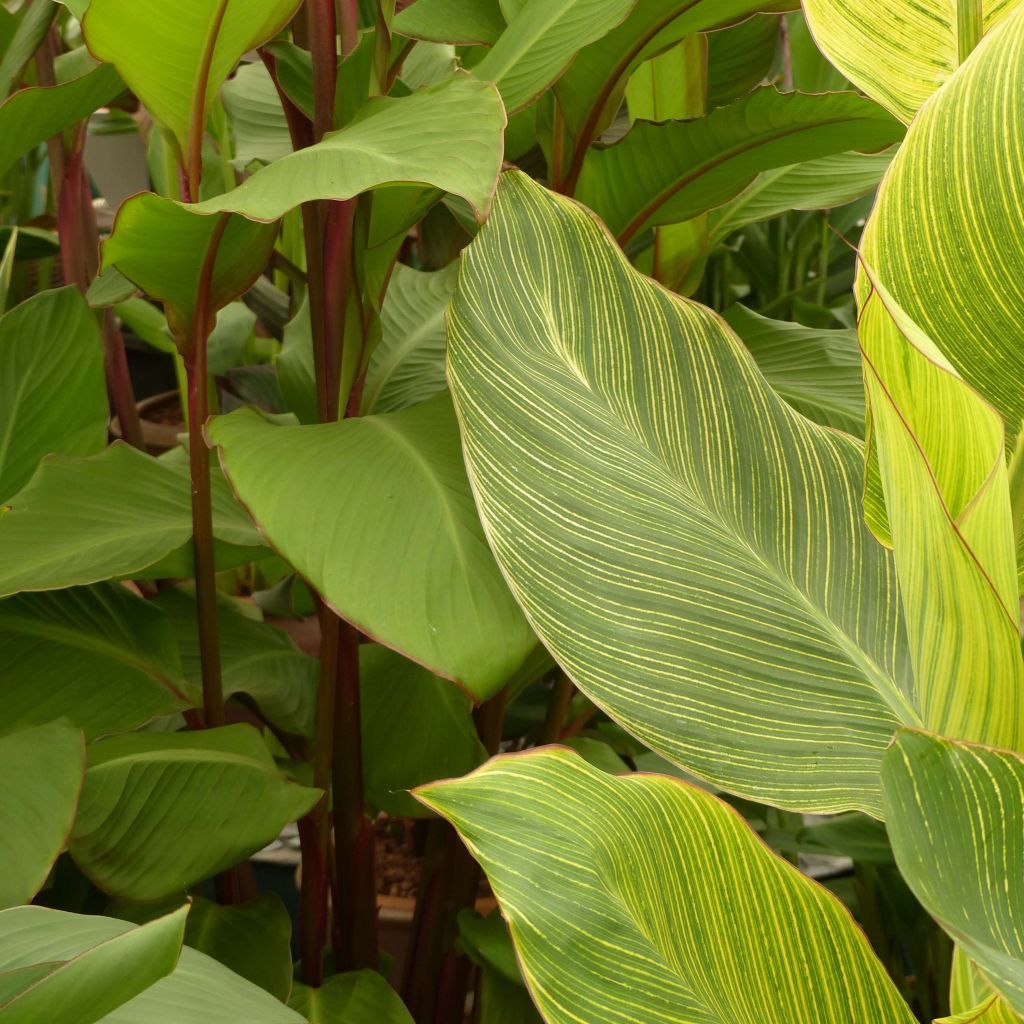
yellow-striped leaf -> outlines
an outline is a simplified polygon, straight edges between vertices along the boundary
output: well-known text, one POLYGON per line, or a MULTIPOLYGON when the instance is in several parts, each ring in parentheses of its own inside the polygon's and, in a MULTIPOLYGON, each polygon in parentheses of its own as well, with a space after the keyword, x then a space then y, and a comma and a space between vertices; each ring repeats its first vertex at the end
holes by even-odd
MULTIPOLYGON (((868 270, 873 289, 862 307, 859 327, 873 448, 887 519, 881 531, 893 546, 916 682, 914 700, 926 727, 944 735, 1017 749, 1024 740, 1024 664, 1021 659, 1015 552, 1004 450, 1003 425, 998 413, 966 385, 942 354, 868 270)), ((869 495, 868 511, 881 505, 869 495)))
POLYGON ((1024 140, 1013 129, 1024 116, 1024 9, 1008 16, 915 120, 880 189, 878 199, 862 241, 863 258, 881 283, 964 378, 1003 415, 1009 446, 1016 440, 1024 415, 1024 251, 1018 228, 1024 212, 1024 180, 1017 171, 1024 160, 1024 140))
POLYGON ((496 758, 466 778, 420 788, 418 796, 453 823, 486 872, 508 922, 532 996, 549 1024, 760 1024, 766 1021, 807 1024, 909 1024, 914 1019, 843 905, 763 845, 737 813, 703 790, 664 776, 609 776, 565 748, 543 748, 535 752, 496 758))
POLYGON ((816 42, 832 63, 865 92, 880 101, 907 123, 921 106, 949 78, 972 51, 980 38, 1020 4, 1020 0, 804 0, 804 10, 816 42))
POLYGON ((903 730, 885 758, 883 774, 888 830, 899 869, 921 902, 983 972, 1017 1012, 1024 1011, 1024 760, 1019 755, 998 749, 947 740, 916 730, 903 730))
POLYGON ((863 526, 857 505, 862 475, 862 447, 853 438, 806 421, 774 394, 728 326, 702 306, 672 296, 633 270, 599 224, 580 207, 513 173, 504 176, 492 217, 467 253, 449 316, 449 370, 478 508, 499 563, 538 634, 581 689, 635 735, 679 764, 736 793, 798 809, 880 811, 879 762, 897 722, 919 722, 900 619, 893 562, 863 526))
POLYGON ((1024 1018, 1014 1012, 995 990, 979 968, 957 947, 954 952, 950 990, 950 1003, 952 1015, 940 1020, 935 1024, 1020 1024, 1024 1018))

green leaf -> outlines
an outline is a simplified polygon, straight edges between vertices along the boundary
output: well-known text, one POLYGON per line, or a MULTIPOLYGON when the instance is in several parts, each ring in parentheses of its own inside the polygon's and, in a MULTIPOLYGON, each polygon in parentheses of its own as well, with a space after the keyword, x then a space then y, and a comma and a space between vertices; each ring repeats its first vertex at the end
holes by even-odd
POLYGON ((360 649, 361 708, 365 794, 372 807, 396 817, 421 817, 425 810, 407 791, 424 783, 465 774, 487 758, 476 733, 469 698, 448 681, 436 677, 425 669, 380 645, 363 644, 360 649))
POLYGON ((101 339, 94 317, 77 290, 71 287, 37 294, 0 318, 0 501, 15 493, 32 476, 40 459, 47 454, 84 455, 101 450, 105 443, 108 412, 101 339))
POLYGON ((233 139, 233 163, 237 169, 245 169, 255 160, 268 163, 292 153, 292 146, 286 118, 275 86, 265 66, 259 62, 243 65, 231 80, 224 84, 221 96, 231 124, 233 139))
POLYGON ((418 0, 396 15, 393 26, 394 32, 409 38, 466 45, 479 44, 493 45, 507 27, 498 0, 418 0))
POLYGON ((328 604, 362 631, 444 677, 457 681, 480 700, 494 694, 527 656, 535 642, 488 549, 466 479, 456 421, 447 394, 398 412, 351 419, 331 425, 275 427, 250 409, 215 419, 208 430, 234 489, 278 552, 321 593, 328 604))
MULTIPOLYGON (((218 606, 218 631, 224 696, 242 693, 252 698, 268 721, 286 733, 312 736, 318 674, 317 661, 300 651, 285 633, 244 613, 235 601, 221 597, 218 606)), ((180 588, 164 589, 152 602, 166 614, 176 638, 181 655, 183 673, 190 686, 190 696, 201 704, 202 680, 195 599, 193 595, 180 588)))
MULTIPOLYGON (((184 939, 185 945, 203 953, 224 965, 240 977, 265 990, 282 1002, 287 1002, 292 986, 291 921, 286 907, 277 893, 268 892, 250 902, 223 906, 201 897, 192 898, 184 939)), ((154 905, 117 905, 107 913, 116 912, 121 919, 142 924, 159 916, 167 910, 167 903, 154 905)), ((180 903, 180 897, 172 897, 172 906, 180 903)))
MULTIPOLYGON (((1004 421, 1008 446, 1012 448, 1024 420, 1024 319, 1024 249, 1013 232, 1010 212, 1024 204, 1024 184, 1013 172, 1018 141, 999 142, 1007 124, 1016 123, 1024 91, 1024 12, 1024 8, 1007 17, 981 44, 972 58, 920 112, 882 185, 861 243, 865 263, 910 319, 925 333, 968 383, 999 411, 1004 421)), ((862 297, 869 291, 869 282, 863 277, 860 289, 862 297)))
MULTIPOLYGON (((188 909, 187 905, 144 926, 125 931, 70 956, 65 960, 44 964, 48 972, 40 978, 35 970, 33 981, 21 974, 27 983, 20 991, 6 992, 0 1007, 0 1017, 11 1024, 37 1024, 40 1020, 73 1021, 77 1024, 88 1024, 109 1019, 107 1015, 131 1000, 173 971, 179 959, 188 909)), ((39 920, 36 915, 28 916, 27 912, 37 907, 6 911, 0 918, 0 928, 20 925, 31 928, 39 920), (15 923, 10 915, 18 915, 15 923)))
POLYGON ((370 970, 334 975, 320 988, 312 988, 302 984, 295 984, 289 1003, 310 1024, 413 1024, 412 1019, 398 995, 380 974, 370 970))
POLYGON ((804 10, 815 41, 830 61, 864 92, 880 101, 905 122, 910 122, 925 101, 956 71, 982 34, 988 32, 1020 6, 1019 0, 979 0, 975 3, 951 3, 946 0, 804 0, 804 10), (957 19, 975 7, 981 16, 977 25, 966 29, 957 19))
POLYGON ((277 225, 258 223, 236 216, 224 218, 196 215, 195 208, 147 192, 132 197, 120 207, 111 236, 103 243, 103 268, 112 267, 153 298, 163 303, 168 322, 180 350, 187 353, 192 343, 195 309, 204 263, 212 246, 217 246, 208 309, 207 333, 213 330, 216 312, 248 290, 264 269, 277 237, 277 225), (159 248, 153 245, 154 237, 162 240, 159 248))
POLYGON ((122 91, 124 86, 115 69, 108 65, 98 65, 82 76, 51 87, 29 87, 16 92, 0 106, 0 174, 6 173, 20 157, 62 130, 88 117, 98 108, 108 103, 122 91))
POLYGON ((87 739, 140 726, 155 718, 189 706, 178 660, 168 624, 158 610, 120 586, 109 584, 38 594, 25 594, 0 602, 0 676, 5 681, 0 696, 4 728, 43 724, 65 719, 85 732, 87 739))
POLYGON ((99 888, 118 898, 139 902, 157 900, 180 892, 235 864, 273 841, 283 826, 306 813, 318 800, 321 792, 289 783, 280 775, 260 734, 246 724, 202 731, 174 734, 136 733, 100 741, 90 746, 88 770, 68 848, 80 868, 99 888))
POLYGON ((879 150, 899 140, 904 128, 873 101, 848 93, 813 95, 780 92, 767 86, 701 119, 660 124, 638 122, 620 143, 588 153, 576 193, 580 201, 598 213, 623 243, 649 227, 681 222, 734 198, 763 171, 850 150, 879 150))
POLYGON ((374 350, 367 371, 362 400, 362 411, 380 413, 396 411, 426 400, 445 388, 445 338, 444 315, 454 290, 458 271, 458 262, 433 273, 418 271, 401 264, 396 265, 389 284, 381 314, 382 339, 374 350))
POLYGON ((288 22, 299 5, 298 0, 183 0, 170 8, 161 0, 92 0, 82 22, 82 31, 93 55, 115 66, 128 85, 157 120, 172 132, 182 160, 196 159, 209 111, 218 91, 242 56, 275 36, 288 22))
POLYGON ((1003 424, 997 412, 966 385, 935 345, 908 317, 868 269, 873 292, 862 305, 859 327, 871 427, 872 458, 876 458, 887 520, 881 532, 893 547, 916 684, 915 703, 921 710, 923 726, 944 735, 1016 749, 1024 742, 1024 666, 1021 655, 1015 543, 1004 453, 1003 424))
MULTIPOLYGON (((0 515, 0 598, 23 591, 50 590, 98 582, 112 577, 155 578, 192 575, 192 529, 187 459, 178 456, 156 459, 117 441, 94 457, 80 459, 57 457, 45 459, 29 484, 9 500, 0 515)), ((264 543, 243 510, 232 497, 221 473, 213 472, 213 520, 219 567, 225 569, 258 556, 264 543)))
POLYGON ((272 222, 300 204, 318 199, 347 199, 385 184, 418 183, 439 188, 468 200, 481 220, 488 211, 501 161, 505 115, 495 87, 462 73, 403 98, 381 97, 371 100, 349 126, 327 135, 322 142, 282 158, 256 172, 233 191, 188 208, 198 213, 236 212, 254 220, 272 222))
POLYGON ((526 981, 547 1023, 624 1024, 637 1021, 699 1021, 705 1024, 761 1024, 769 1019, 818 1024, 911 1023, 914 1019, 843 905, 764 846, 738 814, 703 790, 663 776, 609 776, 563 748, 544 748, 535 752, 496 758, 468 777, 419 789, 419 798, 451 821, 486 872, 509 924, 526 981))
MULTIPOLYGON (((204 954, 186 947, 172 972, 102 1018, 102 1024, 239 1024, 241 1020, 263 1024, 301 1024, 302 1018, 264 992, 235 975, 204 954)), ((12 979, 18 971, 44 976, 53 966, 106 946, 115 954, 119 947, 113 944, 120 937, 137 933, 140 929, 125 922, 97 916, 81 916, 39 907, 24 907, 0 912, 0 976, 12 979)), ((96 969, 95 980, 114 992, 124 991, 143 978, 128 973, 121 958, 114 956, 100 964, 95 957, 90 966, 96 969)), ((94 1018, 57 1018, 47 1014, 32 1021, 89 1020, 94 1018)))
POLYGON ((979 967, 1018 1013, 1024 1012, 1024 943, 1019 924, 1024 918, 1024 889, 1021 885, 1021 836, 1024 832, 1024 758, 1007 751, 948 740, 919 731, 903 730, 885 758, 883 776, 889 834, 900 871, 922 904, 979 967))
POLYGON ((85 766, 85 751, 82 733, 60 722, 0 736, 0 819, 8 823, 0 849, 0 909, 29 902, 43 886, 58 855, 62 851, 75 814, 85 766))
POLYGON ((512 173, 504 175, 492 217, 467 251, 449 316, 449 367, 474 495, 497 560, 541 639, 584 693, 637 737, 681 766, 734 792, 778 805, 807 810, 880 810, 880 758, 898 722, 916 723, 892 562, 860 521, 855 499, 863 473, 860 444, 803 419, 774 394, 736 337, 709 310, 666 293, 633 270, 587 211, 512 173))
POLYGON ((960 949, 956 948, 954 952, 950 997, 952 1016, 938 1020, 935 1024, 1020 1024, 1022 1017, 1013 1012, 980 971, 960 949))
POLYGON ((0 60, 0 97, 6 97, 18 82, 22 72, 37 50, 50 28, 57 12, 51 3, 41 3, 21 7, 16 27, 11 39, 7 42, 0 60))
POLYGON ((769 14, 758 14, 728 29, 707 35, 708 50, 707 67, 708 109, 727 105, 770 78, 780 40, 780 18, 769 14))
POLYGON ((860 438, 864 435, 865 407, 859 343, 855 330, 817 330, 798 324, 769 319, 742 305, 730 306, 723 317, 754 357, 760 371, 778 394, 800 413, 820 424, 840 429, 860 438))
POLYGON ((623 21, 637 0, 560 0, 554 4, 549 0, 527 0, 517 6, 511 17, 506 13, 508 26, 485 56, 474 68, 475 75, 498 85, 506 108, 510 114, 525 108, 562 75, 582 48, 598 40, 623 21))

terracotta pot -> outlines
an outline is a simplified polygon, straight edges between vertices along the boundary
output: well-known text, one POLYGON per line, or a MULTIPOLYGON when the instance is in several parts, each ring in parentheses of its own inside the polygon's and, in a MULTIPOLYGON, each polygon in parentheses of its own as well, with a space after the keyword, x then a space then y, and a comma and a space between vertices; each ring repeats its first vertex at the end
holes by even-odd
MULTIPOLYGON (((177 389, 155 395, 136 404, 140 417, 144 442, 150 454, 157 455, 177 447, 179 435, 186 432, 183 419, 177 423, 164 421, 157 414, 173 407, 180 407, 180 397, 177 389)), ((118 418, 115 416, 110 422, 109 428, 112 435, 118 438, 123 436, 118 418)))

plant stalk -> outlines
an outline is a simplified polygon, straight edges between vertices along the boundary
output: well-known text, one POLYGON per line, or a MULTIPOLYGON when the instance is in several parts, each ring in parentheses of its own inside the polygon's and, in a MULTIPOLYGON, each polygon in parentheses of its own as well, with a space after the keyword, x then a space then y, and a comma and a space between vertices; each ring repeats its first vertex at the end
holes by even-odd
POLYGON ((203 263, 196 300, 191 349, 185 356, 189 395, 189 421, 190 425, 189 456, 192 496, 194 569, 203 693, 204 723, 208 729, 223 725, 225 720, 219 647, 210 472, 210 451, 202 434, 210 411, 207 374, 207 343, 214 321, 210 298, 217 254, 229 217, 223 214, 218 222, 203 263))
POLYGON ((957 0, 957 24, 958 58, 960 64, 964 63, 980 42, 983 35, 984 21, 983 0, 957 0))
POLYGON ((549 699, 546 716, 544 721, 539 740, 540 745, 556 743, 560 739, 566 716, 575 691, 575 686, 564 671, 559 670, 555 678, 549 699))

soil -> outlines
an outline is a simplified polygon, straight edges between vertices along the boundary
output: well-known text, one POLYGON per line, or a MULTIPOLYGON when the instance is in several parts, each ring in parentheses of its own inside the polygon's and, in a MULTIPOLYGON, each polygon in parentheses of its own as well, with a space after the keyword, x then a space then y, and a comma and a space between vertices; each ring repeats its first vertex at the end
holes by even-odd
POLYGON ((184 432, 184 418, 181 406, 180 399, 175 398, 146 409, 145 417, 148 421, 181 428, 181 432, 184 432))

